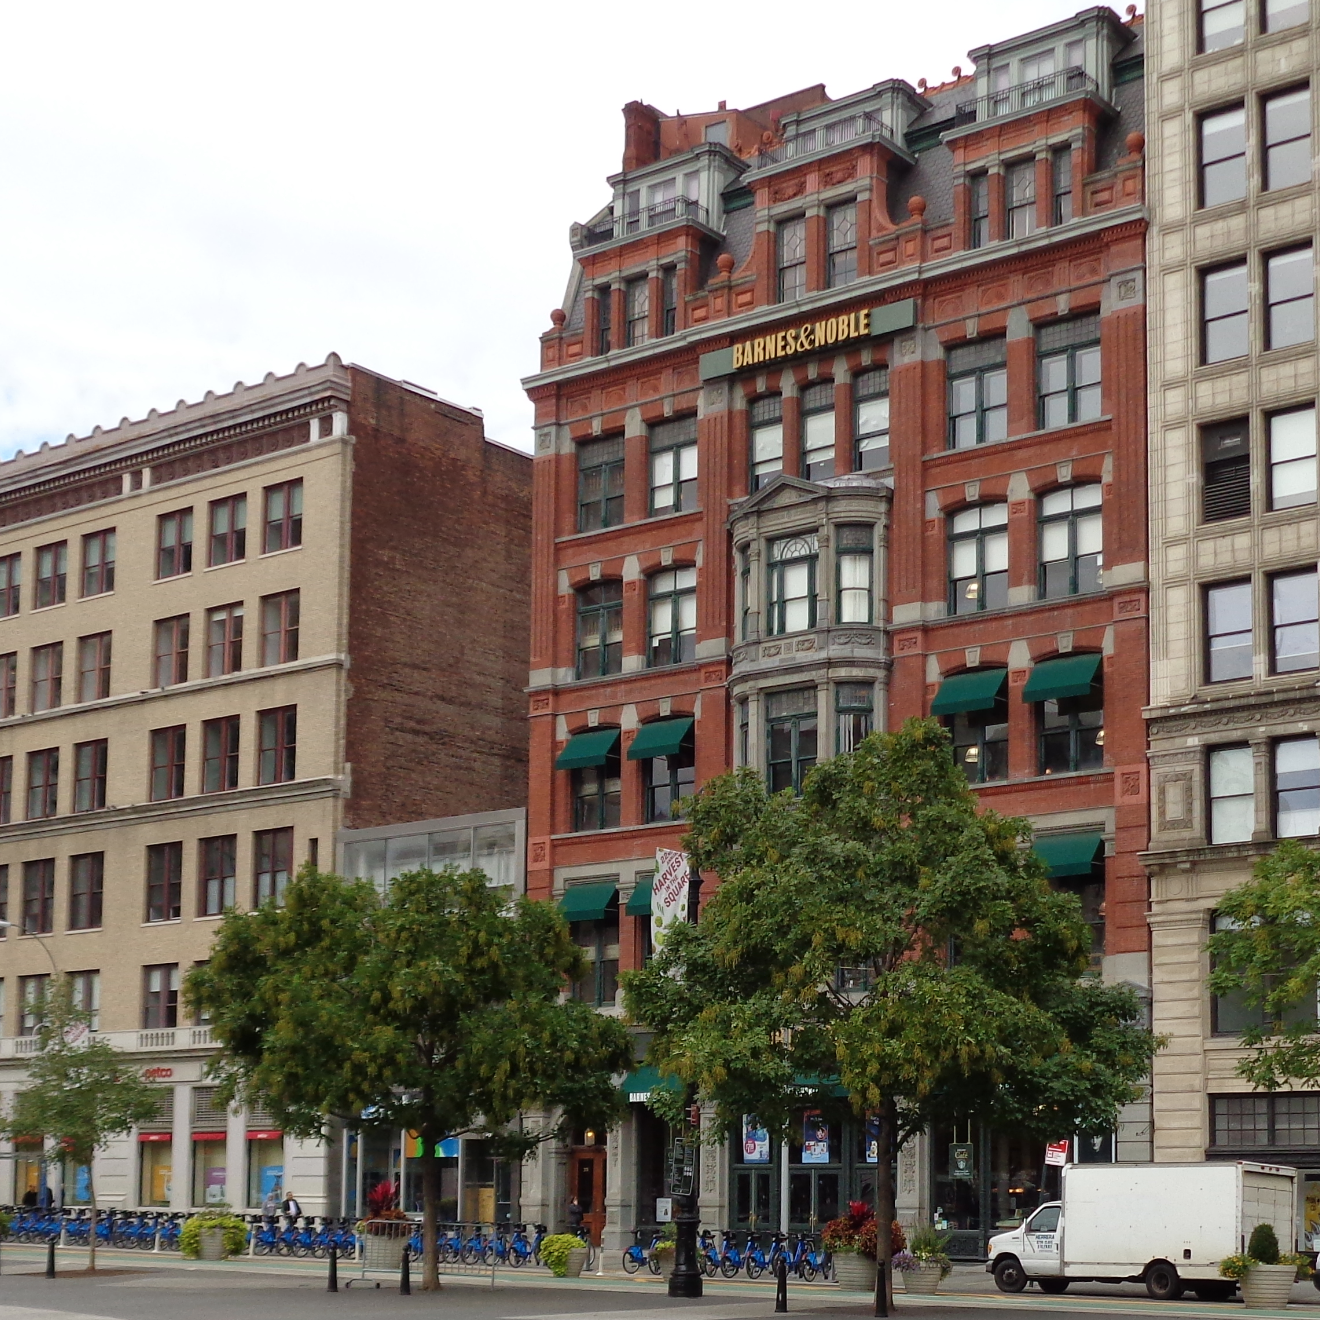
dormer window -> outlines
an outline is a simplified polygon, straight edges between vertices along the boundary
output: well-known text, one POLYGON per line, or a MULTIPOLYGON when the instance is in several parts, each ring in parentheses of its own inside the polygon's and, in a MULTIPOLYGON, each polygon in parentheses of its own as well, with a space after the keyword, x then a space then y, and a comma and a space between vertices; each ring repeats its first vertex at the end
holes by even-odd
POLYGON ((705 142, 728 146, 728 120, 722 120, 705 126, 704 137, 705 142))

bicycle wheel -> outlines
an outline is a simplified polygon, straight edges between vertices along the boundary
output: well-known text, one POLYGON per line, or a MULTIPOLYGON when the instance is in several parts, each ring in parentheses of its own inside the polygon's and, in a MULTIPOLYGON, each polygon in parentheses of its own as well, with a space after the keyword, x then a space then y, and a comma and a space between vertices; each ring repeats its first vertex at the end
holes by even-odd
POLYGON ((526 1249, 520 1245, 511 1248, 508 1259, 508 1264, 514 1268, 521 1268, 524 1264, 528 1257, 526 1249))
POLYGON ((754 1257, 749 1256, 746 1263, 746 1272, 749 1278, 753 1280, 759 1278, 766 1268, 764 1260, 758 1260, 754 1257))
POLYGON ((818 1272, 816 1266, 805 1258, 799 1265, 799 1275, 805 1282, 811 1282, 815 1280, 818 1272))
POLYGON ((642 1262, 630 1250, 623 1253, 622 1262, 622 1267, 625 1272, 630 1275, 635 1275, 640 1268, 642 1262))
POLYGON ((734 1278, 740 1271, 741 1267, 741 1263, 737 1258, 729 1256, 725 1256, 721 1259, 720 1266, 721 1274, 726 1278, 734 1278))
POLYGON ((647 1264, 649 1272, 655 1276, 659 1276, 661 1271, 660 1261, 658 1255, 653 1251, 647 1255, 647 1264))

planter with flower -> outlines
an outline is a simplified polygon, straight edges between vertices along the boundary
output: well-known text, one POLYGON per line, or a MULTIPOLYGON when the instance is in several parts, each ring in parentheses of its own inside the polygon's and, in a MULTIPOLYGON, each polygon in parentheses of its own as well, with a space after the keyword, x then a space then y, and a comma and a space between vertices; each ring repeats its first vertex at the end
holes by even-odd
POLYGON ((905 1291, 911 1293, 935 1293, 942 1281, 952 1271, 952 1264, 945 1250, 950 1235, 941 1235, 932 1226, 920 1226, 912 1232, 906 1251, 895 1254, 893 1267, 902 1273, 905 1291))
MULTIPOLYGON (((841 1289, 852 1291, 875 1291, 876 1265, 878 1243, 874 1208, 867 1202, 853 1201, 848 1204, 848 1214, 828 1222, 822 1235, 822 1244, 831 1256, 836 1279, 841 1289)), ((906 1242, 902 1226, 895 1221, 891 1225, 891 1256, 896 1257, 906 1249, 906 1242)))
POLYGON ((185 1258, 217 1261, 241 1254, 247 1241, 247 1226, 242 1219, 230 1213, 228 1206, 223 1204, 210 1207, 188 1218, 180 1231, 180 1251, 185 1258))
POLYGON ((1307 1257, 1298 1253, 1280 1253, 1277 1236, 1271 1224, 1258 1224, 1253 1230, 1245 1253, 1229 1256, 1220 1262, 1219 1271, 1222 1276, 1240 1283, 1244 1305, 1252 1309, 1278 1309, 1287 1307, 1293 1283, 1310 1275, 1311 1267, 1307 1257))
POLYGON ((381 1182, 367 1194, 368 1215, 358 1228, 364 1244, 364 1263, 367 1270, 396 1271, 400 1268, 404 1248, 412 1233, 413 1220, 397 1206, 397 1193, 389 1182, 381 1182))
POLYGON ((579 1277, 587 1258, 587 1251, 581 1238, 572 1233, 558 1233, 547 1236, 540 1242, 539 1253, 541 1263, 546 1266, 554 1277, 579 1277))
POLYGON ((659 1266, 660 1277, 667 1279, 672 1275, 676 1258, 676 1225, 671 1222, 663 1225, 660 1238, 652 1249, 659 1266))

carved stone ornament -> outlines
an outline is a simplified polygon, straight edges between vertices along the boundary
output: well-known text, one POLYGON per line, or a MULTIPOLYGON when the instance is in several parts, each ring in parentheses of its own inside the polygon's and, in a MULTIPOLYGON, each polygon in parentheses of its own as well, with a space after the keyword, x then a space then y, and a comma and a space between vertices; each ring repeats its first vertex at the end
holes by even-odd
POLYGON ((1162 736, 1220 730, 1249 728, 1262 725, 1297 723, 1320 720, 1320 699, 1313 698, 1305 701, 1212 711, 1173 718, 1157 718, 1151 722, 1151 735, 1155 740, 1162 736))

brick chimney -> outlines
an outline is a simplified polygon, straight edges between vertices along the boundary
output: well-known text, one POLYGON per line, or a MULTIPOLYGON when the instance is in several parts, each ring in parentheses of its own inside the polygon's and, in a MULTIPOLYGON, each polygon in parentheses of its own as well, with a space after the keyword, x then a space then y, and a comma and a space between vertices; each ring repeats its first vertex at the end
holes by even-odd
POLYGON ((658 109, 635 100, 622 107, 625 123, 625 141, 622 165, 623 171, 628 172, 658 161, 660 154, 660 121, 664 116, 658 109))

